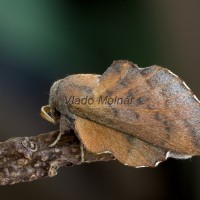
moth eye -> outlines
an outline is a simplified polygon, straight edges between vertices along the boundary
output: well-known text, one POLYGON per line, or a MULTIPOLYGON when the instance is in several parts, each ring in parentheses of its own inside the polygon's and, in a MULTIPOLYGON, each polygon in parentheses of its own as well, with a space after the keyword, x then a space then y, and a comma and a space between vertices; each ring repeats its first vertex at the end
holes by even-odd
POLYGON ((56 119, 60 119, 61 114, 57 109, 53 108, 51 111, 52 117, 56 119))

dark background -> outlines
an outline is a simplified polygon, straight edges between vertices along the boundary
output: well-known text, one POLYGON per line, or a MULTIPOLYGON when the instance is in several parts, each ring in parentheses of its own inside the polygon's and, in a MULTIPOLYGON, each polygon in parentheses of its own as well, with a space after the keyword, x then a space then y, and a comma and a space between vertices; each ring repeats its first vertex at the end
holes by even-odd
MULTIPOLYGON (((80 73, 93 73, 102 74, 114 59, 129 59, 141 67, 157 64, 166 67, 184 79, 198 97, 200 94, 199 84, 200 62, 200 1, 169 0, 129 1, 97 1, 87 0, 83 1, 19 0, 0 0, 0 140, 4 141, 10 137, 35 135, 52 130, 58 129, 42 119, 39 114, 41 105, 47 105, 49 88, 54 81, 64 77, 69 74, 80 73)), ((165 200, 200 199, 200 158, 196 157, 185 161, 171 159, 162 163, 156 169, 146 168, 137 169, 121 165, 116 161, 101 163, 88 164, 61 169, 56 177, 36 181, 29 183, 21 183, 16 185, 0 187, 0 199, 30 200, 53 199, 97 200, 106 199, 114 200, 123 199, 155 200, 160 199, 165 200)))

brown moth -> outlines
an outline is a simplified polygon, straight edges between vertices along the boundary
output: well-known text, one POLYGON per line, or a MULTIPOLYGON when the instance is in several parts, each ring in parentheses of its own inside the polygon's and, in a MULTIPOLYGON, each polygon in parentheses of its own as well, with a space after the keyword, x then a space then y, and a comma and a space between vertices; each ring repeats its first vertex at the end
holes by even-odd
POLYGON ((157 166, 160 162, 165 160, 169 157, 184 159, 200 154, 200 102, 185 83, 177 76, 167 69, 155 65, 150 67, 140 68, 131 62, 125 60, 113 61, 111 66, 101 75, 89 74, 81 74, 71 75, 54 83, 50 90, 49 105, 42 107, 42 116, 49 121, 55 123, 60 123, 60 133, 57 139, 51 146, 55 145, 61 136, 72 128, 86 149, 94 153, 99 153, 108 152, 114 155, 118 160, 126 165, 137 167, 152 167, 157 166))

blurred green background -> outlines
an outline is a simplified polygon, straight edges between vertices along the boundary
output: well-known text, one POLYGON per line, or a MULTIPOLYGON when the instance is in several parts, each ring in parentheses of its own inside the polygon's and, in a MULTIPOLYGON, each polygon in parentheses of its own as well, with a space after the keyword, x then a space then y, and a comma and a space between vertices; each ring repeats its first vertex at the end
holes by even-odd
MULTIPOLYGON (((200 96, 199 81, 200 67, 200 1, 196 0, 184 1, 184 0, 114 1, 87 0, 83 1, 21 0, 0 0, 0 112, 0 140, 3 141, 11 137, 37 135, 57 128, 42 119, 39 114, 41 106, 47 104, 49 89, 53 82, 70 74, 79 73, 93 73, 102 74, 114 59, 128 59, 142 67, 157 64, 168 68, 185 80, 197 96, 200 96)), ((155 169, 146 168, 136 169, 122 165, 116 161, 101 163, 88 164, 61 169, 56 177, 32 182, 0 187, 0 198, 20 200, 26 199, 31 200, 51 200, 55 199, 96 200, 107 199, 111 200, 132 199, 165 200, 200 199, 200 158, 196 157, 186 161, 170 159, 162 163, 155 169)))

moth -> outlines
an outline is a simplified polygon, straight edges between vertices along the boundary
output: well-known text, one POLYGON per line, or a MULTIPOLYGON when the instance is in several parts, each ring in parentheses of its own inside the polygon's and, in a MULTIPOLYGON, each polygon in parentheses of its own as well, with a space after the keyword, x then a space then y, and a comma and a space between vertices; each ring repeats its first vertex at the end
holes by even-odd
POLYGON ((62 135, 72 129, 88 151, 95 153, 101 153, 108 152, 112 154, 122 163, 129 166, 138 167, 154 167, 169 157, 184 159, 189 158, 195 155, 200 155, 200 102, 183 80, 169 70, 156 65, 144 68, 140 68, 135 64, 129 61, 123 60, 113 61, 111 66, 101 75, 91 74, 80 74, 70 75, 62 79, 55 82, 50 89, 49 101, 49 105, 42 107, 41 114, 45 119, 53 123, 60 123, 60 133, 57 139, 51 146, 55 145, 62 135))

